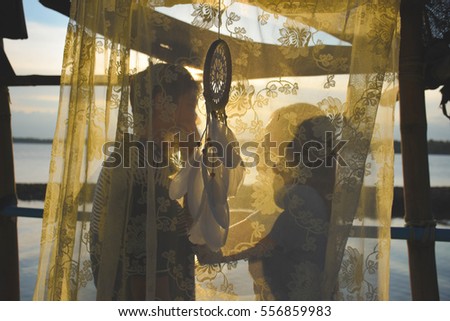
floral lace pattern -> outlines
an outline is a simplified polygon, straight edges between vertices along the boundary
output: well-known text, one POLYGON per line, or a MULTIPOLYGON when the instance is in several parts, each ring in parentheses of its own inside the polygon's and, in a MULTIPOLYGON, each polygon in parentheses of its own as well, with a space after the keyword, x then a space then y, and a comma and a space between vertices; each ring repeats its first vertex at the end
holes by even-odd
MULTIPOLYGON (((152 299, 159 283, 156 266, 149 264, 158 254, 164 261, 165 272, 175 299, 207 299, 314 300, 319 299, 386 300, 388 295, 390 206, 393 186, 393 156, 392 137, 394 96, 385 94, 396 89, 396 48, 399 0, 352 2, 313 0, 309 1, 221 0, 220 12, 217 1, 203 0, 191 1, 90 1, 74 0, 66 40, 61 80, 61 96, 44 211, 40 260, 35 299, 58 300, 96 299, 101 291, 112 292, 110 288, 98 289, 91 254, 101 247, 92 242, 90 214, 93 210, 94 193, 101 167, 113 150, 104 148, 104 142, 124 142, 125 133, 142 134, 147 126, 162 125, 151 121, 152 113, 140 114, 133 110, 130 101, 130 84, 134 75, 163 60, 187 66, 196 78, 200 75, 207 49, 217 37, 218 28, 231 50, 233 74, 229 102, 226 108, 227 124, 238 137, 247 178, 229 203, 231 224, 227 242, 210 265, 196 261, 180 228, 193 223, 178 213, 185 209, 185 199, 175 203, 163 192, 181 165, 181 151, 174 152, 171 167, 156 174, 147 167, 143 170, 145 188, 132 193, 121 178, 113 178, 110 184, 119 187, 107 195, 114 201, 116 213, 125 213, 131 200, 140 205, 143 212, 127 220, 119 218, 104 236, 113 255, 146 252, 138 266, 146 281, 146 299, 152 299), (353 225, 377 227, 378 237, 373 239, 352 236, 353 225), (169 240, 161 254, 157 252, 157 231, 165 233, 169 240), (125 228, 135 246, 128 248, 121 237, 125 228), (301 164, 293 167, 286 166, 285 160, 295 161, 297 156, 301 164), (269 132, 273 141, 264 141, 269 132), (178 256, 187 252, 186 261, 178 256), (316 168, 310 164, 324 164, 316 168)), ((168 124, 179 116, 174 98, 166 94, 160 102, 167 109, 161 122, 168 124)), ((123 268, 118 262, 102 269, 102 277, 120 274, 123 268)), ((197 109, 199 130, 204 126, 205 102, 200 94, 197 109)), ((149 88, 141 88, 140 105, 150 105, 154 97, 149 88)), ((128 289, 122 289, 114 295, 121 298, 128 289)), ((175 130, 169 126, 165 136, 170 136, 175 130)))

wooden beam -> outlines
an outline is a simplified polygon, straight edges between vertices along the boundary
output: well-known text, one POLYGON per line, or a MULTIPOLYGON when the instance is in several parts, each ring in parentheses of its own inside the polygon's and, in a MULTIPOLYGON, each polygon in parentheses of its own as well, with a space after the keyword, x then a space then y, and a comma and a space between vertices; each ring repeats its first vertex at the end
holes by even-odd
MULTIPOLYGON (((20 300, 19 271, 18 247, 17 234, 17 219, 13 217, 0 216, 0 300, 20 300)), ((11 125, 11 116, 9 102, 9 95, 8 88, 4 86, 0 86, 0 209, 9 205, 17 205, 14 174, 12 142, 11 125)), ((3 39, 0 39, 0 46, 3 47, 3 39)))
MULTIPOLYGON (((61 86, 61 75, 24 75, 22 76, 17 76, 1 81, 0 79, 0 85, 11 87, 16 86, 61 86)), ((93 81, 95 85, 101 86, 105 86, 111 83, 106 75, 95 75, 93 81)), ((65 83, 62 83, 62 85, 70 85, 70 81, 65 83)), ((113 85, 116 83, 112 83, 113 85)))
POLYGON ((439 296, 435 258, 435 241, 433 237, 435 229, 435 222, 431 213, 430 187, 427 141, 427 124, 425 106, 423 64, 424 50, 421 37, 422 29, 422 18, 424 7, 424 0, 401 1, 401 35, 399 71, 400 105, 400 124, 404 187, 405 221, 408 227, 422 227, 429 231, 422 240, 411 239, 407 241, 408 247, 411 289, 413 300, 439 300, 439 296))
POLYGON ((69 0, 39 0, 39 1, 42 5, 46 7, 54 10, 66 16, 70 16, 70 9, 71 1, 69 0))
POLYGON ((1 85, 10 87, 11 86, 60 86, 60 76, 48 75, 26 75, 24 76, 18 76, 12 77, 8 79, 3 80, 0 84, 1 85))

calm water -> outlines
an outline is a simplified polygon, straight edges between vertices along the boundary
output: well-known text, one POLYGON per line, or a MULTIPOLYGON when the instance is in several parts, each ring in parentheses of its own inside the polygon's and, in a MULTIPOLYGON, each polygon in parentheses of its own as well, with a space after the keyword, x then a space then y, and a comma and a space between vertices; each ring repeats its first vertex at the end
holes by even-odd
MULTIPOLYGON (((48 171, 50 159, 51 148, 51 144, 14 144, 15 172, 16 182, 21 183, 46 183, 48 179, 48 171)), ((429 155, 430 173, 430 178, 431 186, 450 186, 450 155, 429 155)), ((394 181, 394 186, 403 186, 401 155, 397 154, 395 156, 394 168, 395 172, 394 181)))
POLYGON ((51 151, 51 144, 24 144, 20 143, 13 145, 14 151, 15 178, 17 183, 46 183, 48 180, 49 167, 51 151))
MULTIPOLYGON (((41 229, 41 219, 19 218, 18 222, 19 230, 21 293, 22 300, 31 300, 36 279, 41 229)), ((16 182, 21 183, 45 183, 48 178, 48 170, 50 158, 51 145, 31 144, 15 144, 14 149, 16 182)), ((392 240, 391 245, 391 259, 390 263, 391 279, 390 300, 411 300, 409 285, 409 274, 406 242, 402 240, 392 240)), ((441 300, 450 300, 450 267, 449 263, 450 253, 450 243, 436 242, 436 257, 441 300)), ((429 156, 430 167, 430 180, 432 186, 450 186, 450 156, 433 155, 429 156)), ((395 163, 395 186, 402 186, 401 157, 396 154, 395 163)), ((42 208, 44 203, 38 200, 31 202, 20 202, 19 206, 42 208)), ((392 226, 403 226, 402 219, 393 219, 392 226)))

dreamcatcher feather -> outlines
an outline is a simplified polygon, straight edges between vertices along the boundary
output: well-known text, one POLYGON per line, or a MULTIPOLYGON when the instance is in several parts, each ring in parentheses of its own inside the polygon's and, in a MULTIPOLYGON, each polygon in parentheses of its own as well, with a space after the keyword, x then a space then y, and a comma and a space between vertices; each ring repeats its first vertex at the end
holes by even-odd
POLYGON ((174 178, 169 189, 169 195, 173 200, 186 196, 188 208, 193 220, 189 233, 189 238, 192 243, 200 245, 206 245, 213 251, 217 251, 226 243, 230 221, 230 213, 228 203, 228 198, 235 195, 244 178, 244 169, 234 133, 227 127, 225 108, 229 98, 229 92, 231 84, 231 58, 228 46, 223 40, 219 39, 213 43, 208 51, 205 62, 203 83, 207 114, 206 126, 202 140, 201 146, 194 151, 186 165, 174 178))

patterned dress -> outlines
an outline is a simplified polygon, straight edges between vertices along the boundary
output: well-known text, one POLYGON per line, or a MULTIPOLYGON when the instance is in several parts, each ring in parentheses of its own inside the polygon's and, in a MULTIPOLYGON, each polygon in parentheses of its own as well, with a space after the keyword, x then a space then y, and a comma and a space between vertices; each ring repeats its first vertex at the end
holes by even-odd
MULTIPOLYGON (((135 162, 131 168, 103 168, 100 174, 95 193, 91 219, 90 242, 90 254, 95 283, 98 289, 102 264, 113 264, 117 261, 117 267, 114 280, 108 280, 114 284, 110 299, 126 300, 130 299, 130 277, 141 277, 144 283, 146 278, 147 260, 146 235, 148 231, 156 231, 157 236, 156 265, 156 278, 168 278, 168 288, 164 291, 170 295, 169 300, 195 300, 194 284, 194 257, 191 244, 188 240, 187 232, 189 223, 187 209, 178 202, 170 199, 168 193, 171 175, 177 169, 171 164, 167 167, 155 168, 154 172, 156 228, 147 226, 148 168, 135 166, 139 162, 135 162), (107 240, 108 229, 117 224, 122 224, 121 235, 113 235, 120 238, 117 248, 117 253, 104 253, 110 249, 105 243, 117 240, 107 240), (122 202, 127 202, 126 210, 121 214, 116 213, 118 208, 123 208, 122 202), (127 195, 119 199, 111 195, 127 195), (106 254, 108 262, 102 262, 106 254)), ((145 153, 133 153, 132 159, 142 158, 145 153)))

